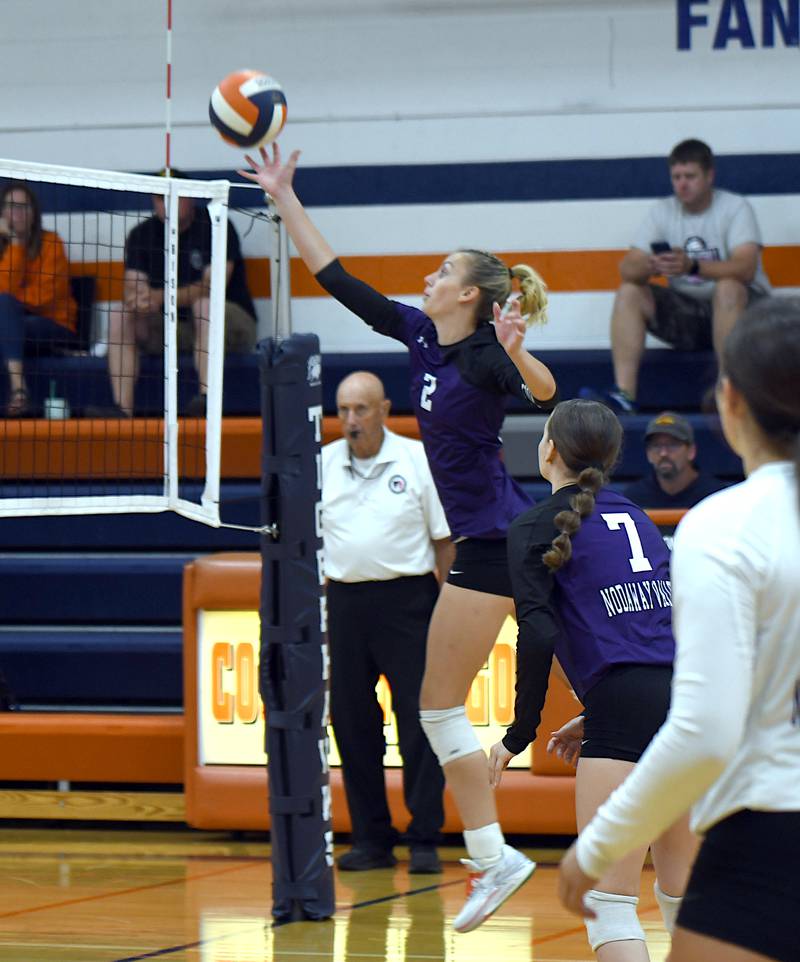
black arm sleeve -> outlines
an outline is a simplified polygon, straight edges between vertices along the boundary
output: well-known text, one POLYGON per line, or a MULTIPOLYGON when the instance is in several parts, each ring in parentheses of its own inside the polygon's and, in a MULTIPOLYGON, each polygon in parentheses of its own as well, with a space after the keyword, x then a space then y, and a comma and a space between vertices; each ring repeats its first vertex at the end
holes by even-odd
POLYGON ((558 389, 551 398, 544 400, 535 398, 523 379, 522 376, 501 345, 495 340, 490 349, 482 350, 475 360, 479 368, 479 375, 485 387, 492 387, 500 393, 513 396, 527 402, 542 411, 551 411, 558 402, 558 389))
POLYGON ((509 563, 518 624, 515 705, 514 721, 501 741, 512 754, 520 754, 535 737, 546 695, 555 646, 561 631, 552 602, 553 576, 540 557, 549 546, 551 538, 545 541, 542 520, 527 522, 521 518, 511 526, 508 539, 509 563))
POLYGON ((397 337, 402 326, 396 304, 362 281, 348 273, 337 258, 332 261, 315 275, 318 282, 328 293, 379 333, 397 337))

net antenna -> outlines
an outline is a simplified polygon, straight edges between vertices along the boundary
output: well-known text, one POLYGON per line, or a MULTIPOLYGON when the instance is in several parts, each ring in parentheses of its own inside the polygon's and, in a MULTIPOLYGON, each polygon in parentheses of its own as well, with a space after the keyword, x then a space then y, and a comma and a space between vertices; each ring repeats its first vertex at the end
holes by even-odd
POLYGON ((270 264, 272 336, 278 341, 289 337, 292 333, 289 243, 286 229, 270 196, 265 194, 269 217, 273 230, 270 264))
MULTIPOLYGON (((0 159, 0 182, 26 182, 43 200, 43 229, 55 232, 64 243, 70 274, 94 275, 101 301, 120 303, 122 295, 121 275, 127 234, 131 228, 153 213, 151 197, 162 196, 165 210, 164 250, 152 254, 164 258, 164 358, 150 385, 138 384, 150 390, 155 416, 114 421, 89 418, 0 420, 0 516, 57 515, 171 511, 218 528, 220 524, 220 456, 229 181, 197 181, 0 159), (208 332, 207 407, 205 418, 178 418, 178 312, 179 202, 186 196, 208 211, 211 248, 208 332)), ((109 377, 104 367, 97 371, 97 359, 78 355, 55 367, 47 358, 35 358, 26 369, 29 391, 39 408, 49 386, 72 398, 73 412, 82 406, 90 383, 109 377)))

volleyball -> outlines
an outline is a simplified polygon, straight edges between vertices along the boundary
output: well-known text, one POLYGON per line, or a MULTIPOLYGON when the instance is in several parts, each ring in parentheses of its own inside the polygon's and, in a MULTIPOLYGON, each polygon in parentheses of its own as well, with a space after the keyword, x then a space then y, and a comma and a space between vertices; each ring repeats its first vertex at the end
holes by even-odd
POLYGON ((283 128, 287 113, 286 100, 280 84, 271 76, 255 70, 241 70, 230 74, 222 80, 212 93, 209 105, 209 115, 212 124, 226 142, 235 146, 249 148, 268 143, 275 139, 283 128))

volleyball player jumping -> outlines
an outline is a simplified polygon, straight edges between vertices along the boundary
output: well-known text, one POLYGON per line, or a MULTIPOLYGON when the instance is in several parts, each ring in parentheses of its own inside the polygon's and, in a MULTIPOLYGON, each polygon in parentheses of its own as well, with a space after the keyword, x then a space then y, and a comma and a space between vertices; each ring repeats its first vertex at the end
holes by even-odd
POLYGON ((276 144, 272 156, 262 147, 260 162, 247 155, 251 169, 239 174, 259 184, 270 196, 304 262, 328 292, 377 331, 405 343, 410 353, 411 396, 430 467, 456 546, 456 557, 434 611, 428 635, 426 668, 420 699, 422 725, 443 769, 463 822, 465 842, 475 874, 467 901, 452 924, 458 932, 473 930, 530 876, 536 865, 506 843, 498 823, 494 795, 486 775, 486 756, 466 716, 464 703, 473 679, 486 660, 506 616, 514 614, 506 553, 506 531, 511 520, 531 503, 508 474, 502 460, 500 435, 506 396, 522 398, 534 409, 550 410, 556 401, 556 384, 548 368, 524 349, 525 315, 532 321, 543 320, 546 298, 544 284, 532 268, 519 264, 510 269, 494 256, 481 251, 461 250, 448 255, 437 271, 425 277, 422 311, 390 300, 347 273, 304 210, 291 185, 299 154, 296 150, 284 165, 276 144), (502 312, 517 278, 522 295, 502 312))
MULTIPOLYGON (((550 482, 554 494, 517 518, 508 530, 509 560, 518 620, 517 687, 514 723, 490 752, 490 779, 496 785, 509 761, 533 740, 540 719, 554 653, 586 711, 554 734, 548 747, 570 763, 576 763, 576 813, 579 830, 634 767, 668 714, 674 645, 671 623, 670 554, 658 529, 636 504, 603 486, 618 456, 624 431, 611 409, 594 401, 572 400, 559 403, 547 421, 538 452, 540 473, 550 482)), ((649 956, 636 910, 642 865, 648 848, 644 844, 602 877, 587 897, 596 916, 587 920, 588 939, 600 962, 647 962, 649 956)), ((651 846, 657 879, 654 892, 669 930, 697 847, 685 817, 677 819, 651 846)))
POLYGON ((673 553, 674 621, 677 646, 672 702, 667 720, 635 770, 582 831, 562 863, 560 893, 566 908, 587 915, 584 893, 628 853, 654 838, 692 805, 692 825, 704 837, 677 918, 669 962, 795 962, 800 956, 800 893, 795 872, 800 843, 800 385, 800 298, 768 298, 759 301, 741 315, 723 347, 717 402, 725 437, 744 462, 746 481, 706 498, 678 526, 673 553))

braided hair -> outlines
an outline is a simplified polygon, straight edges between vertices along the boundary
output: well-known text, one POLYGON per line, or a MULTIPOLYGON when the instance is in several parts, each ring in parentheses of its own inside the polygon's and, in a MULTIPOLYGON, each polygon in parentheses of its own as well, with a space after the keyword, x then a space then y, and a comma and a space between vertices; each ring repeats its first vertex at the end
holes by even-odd
POLYGON ((570 498, 570 508, 559 512, 554 519, 554 524, 560 533, 553 539, 551 546, 541 557, 550 571, 556 571, 568 562, 572 554, 571 538, 579 529, 583 520, 591 515, 595 507, 595 496, 606 482, 618 458, 622 443, 623 431, 619 420, 609 408, 595 401, 575 399, 558 403, 547 422, 546 430, 565 466, 575 474, 579 492, 570 498))

